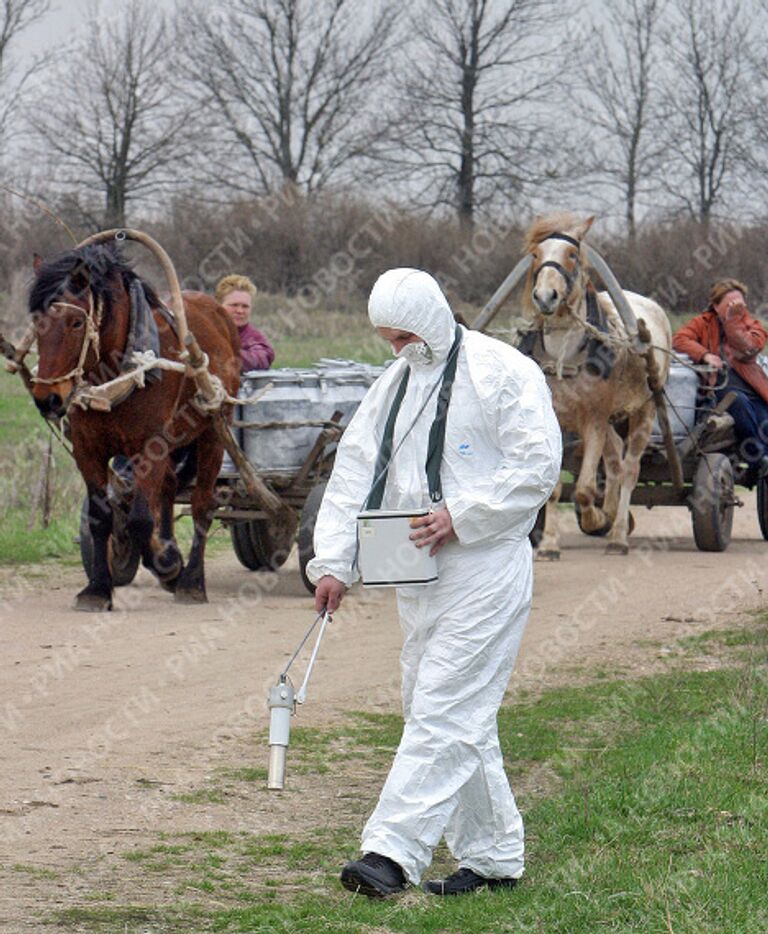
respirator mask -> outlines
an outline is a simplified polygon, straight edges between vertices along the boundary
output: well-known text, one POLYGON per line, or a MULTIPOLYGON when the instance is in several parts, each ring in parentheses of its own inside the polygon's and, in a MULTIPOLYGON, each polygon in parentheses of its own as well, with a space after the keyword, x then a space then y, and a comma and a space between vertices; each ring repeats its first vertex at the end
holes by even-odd
POLYGON ((427 365, 431 363, 433 359, 433 354, 431 349, 427 343, 423 341, 409 343, 402 347, 398 353, 393 350, 394 356, 400 359, 405 359, 409 365, 427 365))

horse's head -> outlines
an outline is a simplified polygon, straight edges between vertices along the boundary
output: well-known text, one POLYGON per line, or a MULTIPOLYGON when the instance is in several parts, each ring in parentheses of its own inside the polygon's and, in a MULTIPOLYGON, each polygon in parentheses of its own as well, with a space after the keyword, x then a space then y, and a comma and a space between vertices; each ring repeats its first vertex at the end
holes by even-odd
POLYGON ((538 219, 529 230, 526 239, 526 251, 533 255, 527 282, 526 296, 535 313, 548 316, 566 312, 577 308, 583 293, 583 281, 584 265, 581 244, 595 217, 582 220, 571 214, 557 214, 538 219))
POLYGON ((35 278, 30 292, 29 308, 36 330, 39 358, 33 393, 38 409, 47 418, 59 418, 65 413, 69 399, 82 381, 103 382, 117 375, 128 332, 130 314, 129 285, 136 275, 112 246, 97 245, 81 248, 61 254, 46 262, 36 256, 34 264, 35 278))

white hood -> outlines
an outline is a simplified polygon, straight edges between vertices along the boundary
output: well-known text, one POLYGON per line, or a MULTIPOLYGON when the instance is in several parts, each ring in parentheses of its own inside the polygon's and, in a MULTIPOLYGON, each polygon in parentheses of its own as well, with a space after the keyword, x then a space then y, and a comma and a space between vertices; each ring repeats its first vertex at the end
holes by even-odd
POLYGON ((376 327, 395 328, 412 332, 422 339, 431 349, 433 363, 441 363, 446 359, 454 338, 455 322, 448 302, 436 280, 424 271, 408 268, 396 268, 386 272, 378 278, 370 294, 368 307, 370 322, 376 327))

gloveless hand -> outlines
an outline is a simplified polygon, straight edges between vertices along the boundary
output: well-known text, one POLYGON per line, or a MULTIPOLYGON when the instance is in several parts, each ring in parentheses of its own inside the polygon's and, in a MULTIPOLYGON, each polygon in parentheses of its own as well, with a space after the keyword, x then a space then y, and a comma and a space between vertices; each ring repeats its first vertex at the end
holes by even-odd
POLYGON ((443 508, 429 514, 411 519, 410 524, 414 530, 409 537, 419 548, 430 545, 430 556, 434 555, 448 542, 457 538, 454 530, 451 516, 447 508, 443 508))
POLYGON ((702 362, 711 366, 718 370, 722 369, 724 364, 722 359, 719 355, 712 353, 707 353, 701 358, 702 362))
POLYGON ((329 613, 334 613, 338 608, 346 591, 346 585, 341 581, 330 575, 325 575, 317 582, 315 593, 315 609, 319 614, 325 610, 329 613))

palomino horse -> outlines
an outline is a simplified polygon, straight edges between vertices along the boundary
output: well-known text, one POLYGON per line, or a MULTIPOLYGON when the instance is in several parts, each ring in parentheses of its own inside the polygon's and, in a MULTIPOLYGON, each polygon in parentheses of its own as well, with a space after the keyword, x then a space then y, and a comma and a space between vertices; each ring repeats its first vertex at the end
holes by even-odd
MULTIPOLYGON (((134 492, 127 523, 128 533, 140 549, 143 562, 181 602, 205 602, 204 555, 206 538, 212 519, 213 490, 223 455, 222 443, 213 427, 211 415, 195 404, 195 383, 186 373, 154 370, 143 388, 136 388, 110 412, 69 405, 75 391, 86 385, 103 385, 128 367, 128 346, 134 348, 138 331, 151 332, 157 356, 177 361, 182 351, 173 322, 150 286, 139 279, 114 246, 88 244, 44 262, 37 257, 29 304, 37 336, 39 360, 33 395, 42 415, 53 420, 68 412, 73 454, 86 484, 94 554, 88 584, 76 597, 76 608, 91 611, 111 609, 113 584, 108 558, 108 544, 112 528, 112 513, 107 496, 109 462, 117 454, 131 458, 134 492), (194 535, 186 567, 173 536, 173 505, 177 482, 174 463, 182 449, 196 477, 191 499, 194 535)), ((210 371, 218 377, 231 397, 239 387, 239 338, 226 312, 211 297, 191 292, 183 296, 187 319, 208 359, 210 371)))
MULTIPOLYGON (((532 255, 526 286, 526 301, 534 317, 529 350, 545 371, 561 428, 578 434, 583 446, 581 466, 574 493, 581 529, 590 534, 607 534, 607 554, 627 554, 631 528, 630 499, 638 480, 640 462, 650 436, 656 409, 649 389, 646 361, 635 349, 614 302, 605 292, 595 293, 587 277, 585 251, 582 242, 594 218, 583 221, 568 213, 539 218, 528 231, 525 250, 532 255), (601 506, 598 499, 597 474, 602 457, 605 475, 605 490, 601 506), (621 436, 614 425, 627 419, 626 438, 621 436)), ((665 311, 651 299, 629 292, 622 293, 636 319, 646 321, 662 384, 667 378, 671 348, 671 327, 665 311)), ((544 530, 537 557, 551 560, 560 557, 556 507, 561 490, 559 484, 546 507, 544 530)))

